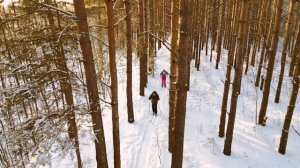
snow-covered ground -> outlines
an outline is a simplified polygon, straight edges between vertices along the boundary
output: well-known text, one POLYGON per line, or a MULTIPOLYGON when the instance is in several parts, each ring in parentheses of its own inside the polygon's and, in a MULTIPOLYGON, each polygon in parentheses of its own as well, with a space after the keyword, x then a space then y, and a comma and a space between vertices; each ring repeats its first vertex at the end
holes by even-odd
MULTIPOLYGON (((279 66, 276 66, 271 91, 267 113, 268 118, 266 127, 259 126, 255 124, 256 114, 259 110, 261 101, 262 93, 259 89, 254 87, 256 69, 250 68, 247 75, 243 77, 241 93, 239 97, 232 149, 232 156, 227 156, 223 155, 223 151, 224 139, 218 137, 218 130, 221 104, 226 67, 226 52, 222 56, 221 65, 217 71, 214 67, 215 62, 209 62, 209 57, 202 53, 200 72, 193 67, 194 62, 191 63, 191 77, 190 81, 191 87, 188 93, 184 148, 184 158, 183 167, 188 168, 278 168, 300 168, 300 137, 291 129, 288 142, 287 152, 284 156, 277 152, 284 118, 289 100, 291 87, 289 78, 285 77, 281 99, 279 104, 274 103, 275 89, 277 86, 279 66)), ((144 97, 139 96, 139 64, 138 59, 135 59, 133 70, 133 93, 135 122, 131 125, 127 121, 126 94, 126 64, 120 60, 118 65, 119 97, 120 129, 121 155, 122 168, 169 168, 171 161, 171 155, 168 151, 168 101, 169 93, 167 88, 161 88, 159 73, 164 69, 169 70, 169 52, 165 47, 157 52, 156 63, 156 72, 154 76, 149 76, 148 84, 145 93, 144 97), (157 118, 153 116, 150 107, 149 95, 155 90, 159 93, 160 98, 157 118)), ((90 133, 81 131, 80 148, 85 168, 92 168, 96 167, 94 144, 90 133)), ((113 167, 112 126, 111 119, 111 113, 110 109, 106 108, 103 113, 104 126, 108 156, 109 167, 113 167)), ((63 167, 67 168, 74 167, 75 157, 68 157, 60 161, 56 160, 51 167, 63 167)), ((299 106, 296 106, 293 119, 292 124, 296 129, 300 130, 300 111, 299 106)), ((299 105, 299 99, 296 104, 299 105)))

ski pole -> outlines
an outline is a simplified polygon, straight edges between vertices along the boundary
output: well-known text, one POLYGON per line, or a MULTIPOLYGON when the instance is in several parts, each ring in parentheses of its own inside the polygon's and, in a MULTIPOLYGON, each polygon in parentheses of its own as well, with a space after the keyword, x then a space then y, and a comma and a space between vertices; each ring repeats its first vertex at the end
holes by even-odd
POLYGON ((150 110, 150 99, 149 102, 149 113, 151 113, 150 110))
POLYGON ((159 112, 161 113, 160 105, 158 103, 159 112))

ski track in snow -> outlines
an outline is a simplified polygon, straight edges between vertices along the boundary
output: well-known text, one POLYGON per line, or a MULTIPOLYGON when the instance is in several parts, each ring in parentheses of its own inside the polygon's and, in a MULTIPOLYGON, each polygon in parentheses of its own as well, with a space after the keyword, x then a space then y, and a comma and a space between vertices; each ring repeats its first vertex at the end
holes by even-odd
POLYGON ((159 131, 169 131, 165 128, 167 130, 163 130, 162 124, 167 122, 166 114, 168 116, 168 111, 164 107, 162 110, 163 105, 168 104, 168 100, 169 94, 167 88, 161 88, 160 84, 161 80, 159 75, 160 71, 165 68, 159 68, 160 66, 159 63, 156 69, 155 78, 148 76, 148 82, 145 96, 147 99, 154 89, 158 92, 160 99, 158 103, 158 115, 153 117, 152 112, 151 105, 148 113, 143 113, 147 115, 146 116, 146 125, 145 123, 146 130, 140 130, 144 132, 140 149, 139 148, 140 153, 137 158, 137 162, 136 167, 144 167, 155 168, 161 166, 160 151, 159 131))
MULTIPOLYGON (((200 72, 194 68, 194 61, 191 62, 190 92, 188 92, 184 143, 184 149, 183 168, 262 168, 266 167, 275 168, 300 168, 300 153, 299 136, 295 135, 294 131, 290 132, 286 155, 280 155, 277 151, 279 140, 290 92, 290 82, 288 77, 286 77, 283 85, 282 100, 280 104, 273 103, 276 82, 273 81, 270 95, 270 99, 267 114, 269 117, 266 127, 262 127, 255 124, 255 113, 260 107, 262 93, 259 89, 254 87, 254 76, 257 69, 250 67, 247 75, 243 75, 242 87, 238 102, 237 112, 232 147, 232 155, 229 157, 223 155, 224 138, 219 138, 218 133, 219 121, 223 92, 223 87, 225 79, 226 63, 226 51, 221 51, 223 52, 218 70, 214 68, 215 60, 209 63, 209 56, 205 56, 204 52, 201 52, 201 59, 200 72)), ((159 74, 164 68, 170 73, 169 64, 169 51, 164 47, 158 51, 155 60, 155 72, 154 76, 148 75, 148 81, 147 88, 145 88, 145 96, 139 96, 139 64, 138 59, 134 59, 133 68, 133 102, 135 122, 130 125, 127 120, 126 87, 126 62, 118 63, 120 128, 121 162, 123 168, 167 168, 171 167, 171 155, 168 151, 168 136, 169 90, 166 88, 161 88, 161 80, 159 74), (159 93, 160 98, 158 109, 158 116, 153 116, 149 99, 149 95, 155 90, 159 93)), ((81 137, 80 143, 80 148, 86 168, 92 168, 96 167, 94 144, 88 137, 81 137)), ((103 118, 106 143, 108 157, 109 167, 113 167, 113 156, 111 118, 111 114, 110 109, 107 109, 103 118)), ((296 128, 300 130, 300 108, 297 106, 294 113, 293 123, 296 128)), ((279 65, 274 72, 274 81, 278 78, 275 72, 279 72, 279 65)), ((228 110, 230 107, 231 90, 228 99, 228 110)), ((69 164, 64 164, 67 166, 58 166, 64 168, 70 168, 69 164)), ((231 81, 233 79, 234 73, 232 69, 231 81)), ((169 77, 167 80, 167 87, 169 87, 169 77)), ((213 59, 217 56, 213 51, 213 59)), ((73 162, 70 158, 67 163, 73 162)), ((296 103, 299 104, 299 98, 296 103)))
MULTIPOLYGON (((143 110, 143 116, 141 122, 144 124, 141 124, 140 131, 141 137, 137 141, 133 147, 137 154, 132 163, 129 167, 136 167, 147 168, 145 167, 154 168, 161 167, 162 162, 161 153, 162 151, 161 142, 163 138, 159 132, 168 132, 168 126, 167 124, 168 120, 168 110, 164 104, 168 104, 169 89, 165 88, 161 88, 161 80, 159 74, 163 69, 170 70, 165 66, 169 66, 166 54, 164 57, 158 53, 158 57, 162 57, 163 61, 160 61, 166 65, 157 64, 156 71, 154 76, 148 76, 148 82, 147 87, 145 90, 145 98, 148 102, 147 106, 149 108, 147 112, 143 110), (150 101, 148 99, 149 95, 155 90, 157 91, 160 97, 160 101, 158 103, 158 115, 156 116, 152 115, 152 109, 150 101)), ((141 106, 146 106, 145 104, 141 106)), ((164 141, 166 142, 166 138, 164 141)))

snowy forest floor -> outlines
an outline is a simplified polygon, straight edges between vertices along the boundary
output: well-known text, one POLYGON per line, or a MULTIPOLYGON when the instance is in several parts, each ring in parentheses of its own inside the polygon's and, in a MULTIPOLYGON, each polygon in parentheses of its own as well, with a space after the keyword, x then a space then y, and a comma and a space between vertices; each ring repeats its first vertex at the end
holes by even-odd
MULTIPOLYGON (((201 58, 200 72, 194 68, 194 61, 191 62, 191 67, 190 90, 188 94, 185 132, 184 147, 184 158, 183 167, 188 168, 261 168, 265 167, 274 168, 300 168, 300 138, 293 129, 290 129, 287 151, 286 155, 282 155, 277 152, 283 123, 290 95, 291 87, 291 82, 289 77, 285 76, 283 86, 280 104, 274 103, 275 89, 277 85, 279 70, 279 58, 275 67, 268 108, 267 113, 268 118, 266 127, 262 127, 256 124, 255 120, 260 108, 262 93, 259 89, 254 87, 256 68, 250 67, 248 74, 243 76, 241 93, 239 97, 232 147, 232 156, 227 156, 223 155, 223 151, 224 139, 218 137, 218 130, 226 68, 226 50, 223 54, 219 69, 214 69, 215 61, 209 62, 209 57, 202 53, 201 58)), ((156 70, 154 76, 149 76, 147 86, 144 97, 139 96, 139 64, 138 59, 134 59, 133 72, 133 94, 135 122, 132 125, 127 122, 126 87, 126 67, 125 60, 121 60, 118 64, 119 96, 120 133, 121 151, 121 160, 123 168, 169 168, 171 163, 171 155, 168 151, 168 108, 169 90, 165 88, 161 88, 161 82, 159 74, 163 69, 169 70, 169 51, 164 47, 157 52, 157 56, 155 62, 156 70), (153 116, 150 107, 149 95, 155 90, 159 93, 160 98, 158 112, 158 116, 153 116)), ((88 127, 82 127, 80 135, 80 148, 85 168, 92 168, 96 167, 94 143, 91 131, 83 131, 91 129, 88 127)), ((109 167, 113 167, 112 125, 111 120, 111 108, 106 108, 103 112, 103 116, 109 167)), ((68 155, 63 159, 54 156, 54 161, 50 167, 60 167, 68 168, 75 167, 74 162, 76 160, 74 156, 68 155)), ((293 119, 292 124, 297 130, 300 130, 300 107, 296 106, 293 119)), ((232 96, 230 91, 229 99, 232 96)), ((299 105, 299 99, 296 104, 299 105)))

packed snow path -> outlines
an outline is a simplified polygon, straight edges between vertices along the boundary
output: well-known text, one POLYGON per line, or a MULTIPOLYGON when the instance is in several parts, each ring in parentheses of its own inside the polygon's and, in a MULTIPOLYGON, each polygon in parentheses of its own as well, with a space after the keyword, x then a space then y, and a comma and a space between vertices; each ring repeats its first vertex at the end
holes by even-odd
MULTIPOLYGON (((129 160, 125 160, 125 167, 146 167, 153 168, 162 167, 162 162, 166 163, 171 161, 162 160, 166 158, 161 156, 170 155, 166 149, 168 149, 168 115, 169 111, 168 110, 169 92, 168 88, 162 88, 161 83, 160 72, 164 69, 169 70, 169 62, 168 55, 163 55, 168 52, 161 50, 158 53, 159 62, 157 61, 155 74, 148 77, 148 81, 147 88, 145 88, 145 97, 140 97, 139 95, 139 100, 134 101, 135 123, 132 125, 135 127, 136 131, 134 135, 131 135, 132 139, 132 144, 130 143, 124 144, 129 147, 124 147, 125 151, 122 152, 126 153, 130 153, 135 155, 129 160), (154 116, 152 112, 152 108, 149 96, 154 90, 158 93, 160 97, 160 101, 158 103, 158 115, 154 116)), ((137 81, 139 76, 137 75, 133 75, 137 77, 137 81)))
MULTIPOLYGON (((252 167, 259 168, 267 167, 278 168, 282 167, 289 168, 300 168, 300 148, 299 137, 294 131, 290 131, 287 151, 286 155, 282 155, 277 152, 282 126, 290 94, 290 81, 288 77, 285 77, 281 101, 278 105, 273 102, 275 93, 276 83, 280 66, 276 66, 272 86, 267 114, 268 118, 267 126, 263 127, 255 124, 256 112, 260 107, 262 93, 259 89, 254 87, 255 73, 256 69, 250 68, 248 75, 243 76, 241 93, 239 97, 232 147, 232 154, 230 157, 223 155, 224 138, 218 138, 218 131, 221 102, 222 102, 224 79, 226 68, 226 51, 224 51, 218 71, 214 67, 215 60, 209 63, 209 57, 202 53, 200 71, 195 70, 193 60, 191 66, 190 91, 188 92, 184 146, 183 168, 222 168, 226 167, 239 168, 248 168, 252 167)), ((161 80, 159 74, 165 68, 169 73, 169 52, 165 47, 158 51, 155 63, 156 70, 154 76, 148 76, 148 83, 145 89, 145 96, 139 96, 139 64, 138 59, 134 59, 133 74, 133 98, 135 122, 130 125, 127 120, 126 89, 126 61, 121 59, 118 64, 119 98, 121 162, 123 168, 171 168, 171 155, 168 151, 168 115, 169 83, 167 83, 167 88, 161 88, 161 80), (153 116, 149 98, 149 96, 155 89, 160 97, 158 109, 158 116, 153 116)), ((80 135, 80 148, 82 155, 85 168, 92 168, 96 167, 94 144, 90 129, 80 135)), ((109 167, 113 167, 113 150, 111 112, 111 108, 105 108, 103 112, 103 118, 109 167)), ((52 167, 57 167, 68 168, 75 167, 74 156, 57 161, 54 161, 52 167)), ((300 101, 298 98, 292 123, 296 129, 300 130, 300 101)), ((280 64, 280 59, 277 59, 276 65, 280 64)), ((217 55, 214 51, 213 59, 217 55)))
MULTIPOLYGON (((286 167, 297 168, 300 163, 300 157, 294 149, 300 149, 300 144, 295 142, 300 139, 292 132, 289 138, 288 154, 284 156, 277 153, 279 140, 290 91, 289 81, 285 80, 285 87, 282 95, 282 103, 278 104, 273 103, 271 98, 268 110, 268 115, 270 118, 266 127, 261 127, 255 124, 256 110, 259 110, 262 92, 256 89, 253 85, 255 69, 250 69, 248 75, 243 76, 242 90, 239 100, 237 117, 232 150, 232 155, 229 157, 223 155, 223 151, 224 139, 218 137, 218 130, 220 111, 223 93, 223 84, 226 68, 226 52, 225 52, 218 70, 214 69, 214 62, 209 62, 209 57, 202 53, 200 71, 196 71, 193 60, 191 63, 191 68, 190 91, 188 92, 184 150, 184 163, 183 167, 188 168, 210 167, 214 168, 231 167, 280 167, 283 165, 286 167)), ((170 73, 169 64, 169 52, 165 47, 158 51, 155 63, 156 69, 154 76, 148 76, 148 82, 144 97, 139 96, 139 75, 138 62, 135 64, 133 93, 135 97, 134 100, 135 124, 127 124, 127 118, 122 120, 120 125, 121 133, 122 163, 123 167, 134 168, 169 168, 171 165, 171 155, 168 151, 168 130, 169 90, 165 88, 161 88, 161 80, 159 74, 164 68, 170 73), (153 116, 151 106, 148 97, 155 89, 158 93, 160 98, 157 118, 153 116)), ((298 114, 295 114, 296 121, 295 125, 299 126, 299 106, 298 109, 298 114)), ((126 101, 123 110, 123 115, 126 115, 126 101)), ((166 87, 169 88, 169 82, 166 87)), ((125 72, 123 76, 127 76, 125 72)))

